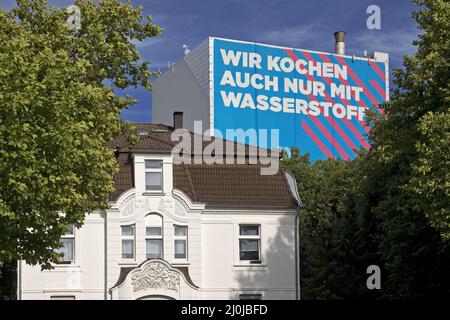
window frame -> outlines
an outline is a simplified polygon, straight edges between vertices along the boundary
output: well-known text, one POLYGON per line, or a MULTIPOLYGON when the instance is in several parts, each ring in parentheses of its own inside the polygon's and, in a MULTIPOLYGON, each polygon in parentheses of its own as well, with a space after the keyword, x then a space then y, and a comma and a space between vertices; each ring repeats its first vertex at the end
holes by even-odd
POLYGON ((156 193, 162 193, 164 189, 164 185, 163 164, 163 160, 159 159, 145 159, 144 162, 144 188, 145 192, 156 193), (160 188, 158 189, 147 189, 147 173, 160 173, 160 188), (147 168, 147 163, 149 163, 150 162, 159 162, 161 167, 157 168, 147 168))
POLYGON ((158 226, 156 226, 150 225, 145 224, 145 257, 147 260, 150 259, 164 259, 164 220, 163 216, 157 213, 150 213, 146 215, 146 218, 153 215, 157 216, 161 218, 161 225, 157 227, 161 229, 161 231, 160 235, 147 235, 147 228, 153 228, 158 226), (160 240, 161 242, 161 256, 158 258, 150 258, 147 256, 148 252, 147 247, 147 240, 160 240))
MULTIPOLYGON (((61 236, 60 240, 64 240, 62 239, 68 240, 72 240, 72 260, 63 260, 57 264, 60 265, 71 265, 75 264, 75 226, 72 224, 70 224, 69 227, 70 229, 61 236), (68 232, 71 231, 70 233, 68 232)), ((59 251, 65 246, 61 246, 63 247, 58 248, 58 252, 61 253, 63 252, 59 251)))
POLYGON ((262 263, 261 237, 261 224, 255 223, 240 223, 238 226, 238 259, 239 263, 250 264, 248 265, 256 264, 258 265, 262 263), (258 259, 256 260, 250 259, 252 260, 242 259, 241 258, 241 240, 257 240, 258 242, 258 259), (241 227, 246 227, 244 226, 249 226, 258 227, 258 234, 256 235, 241 235, 241 227))
POLYGON ((188 261, 188 255, 189 257, 188 248, 188 241, 189 229, 187 225, 180 225, 174 224, 173 227, 174 232, 173 235, 173 240, 174 248, 173 255, 173 259, 177 261, 188 261), (183 258, 177 258, 176 255, 176 244, 175 246, 176 241, 184 241, 185 243, 185 257, 183 258), (185 228, 186 232, 186 235, 176 235, 175 229, 178 228, 185 228))
POLYGON ((136 259, 136 225, 134 224, 129 224, 125 225, 121 225, 120 231, 121 229, 121 260, 126 261, 135 261, 136 259), (132 240, 133 242, 133 249, 132 251, 133 257, 131 258, 124 257, 124 251, 123 240, 132 240), (123 228, 125 228, 126 227, 132 227, 133 229, 133 235, 123 235, 123 228))

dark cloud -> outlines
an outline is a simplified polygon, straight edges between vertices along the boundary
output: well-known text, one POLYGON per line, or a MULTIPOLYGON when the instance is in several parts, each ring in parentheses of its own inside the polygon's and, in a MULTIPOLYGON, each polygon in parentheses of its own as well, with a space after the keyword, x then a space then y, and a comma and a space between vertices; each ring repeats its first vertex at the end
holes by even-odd
MULTIPOLYGON (((411 54, 415 50, 411 43, 419 33, 410 13, 417 8, 408 0, 385 1, 362 0, 244 0, 195 0, 191 1, 179 0, 133 0, 133 5, 143 5, 145 15, 153 16, 153 22, 163 27, 165 31, 157 38, 146 41, 138 46, 144 60, 152 61, 152 70, 166 70, 168 62, 176 62, 183 57, 183 44, 188 44, 193 48, 207 37, 212 36, 274 44, 328 52, 332 51, 334 46, 333 32, 339 30, 347 31, 347 52, 362 56, 364 49, 368 52, 376 51, 390 53, 390 69, 400 67, 403 54, 411 54), (366 8, 373 3, 381 8, 381 30, 368 30, 366 26, 367 15, 366 8)), ((125 91, 139 100, 138 104, 125 111, 123 115, 125 119, 134 121, 147 122, 151 120, 151 94, 142 89, 125 91)), ((14 1, 0 1, 0 7, 10 9, 14 1)), ((54 5, 68 5, 73 1, 49 1, 54 5)))

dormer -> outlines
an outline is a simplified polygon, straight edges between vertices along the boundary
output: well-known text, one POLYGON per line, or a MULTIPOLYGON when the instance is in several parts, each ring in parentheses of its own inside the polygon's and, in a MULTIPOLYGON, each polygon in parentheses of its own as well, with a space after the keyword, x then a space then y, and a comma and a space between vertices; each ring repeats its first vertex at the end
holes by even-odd
POLYGON ((171 154, 162 154, 140 153, 133 153, 134 177, 135 185, 137 194, 148 195, 164 195, 172 192, 173 186, 173 180, 172 159, 171 154))

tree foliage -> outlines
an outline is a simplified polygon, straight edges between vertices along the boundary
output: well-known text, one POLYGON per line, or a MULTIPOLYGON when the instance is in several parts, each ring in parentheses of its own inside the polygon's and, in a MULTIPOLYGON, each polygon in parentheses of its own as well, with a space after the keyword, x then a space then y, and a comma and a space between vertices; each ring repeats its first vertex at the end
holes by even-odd
MULTIPOLYGON (((429 112, 421 118, 418 124, 418 132, 420 139, 416 142, 417 158, 412 167, 412 175, 407 187, 416 197, 417 202, 420 203, 431 225, 441 232, 442 237, 447 240, 450 240, 450 202, 449 204, 450 193, 450 110, 446 112, 429 112)), ((450 101, 447 94, 447 104, 450 101)))
POLYGON ((384 105, 385 115, 375 126, 372 131, 372 149, 367 156, 367 161, 371 170, 368 173, 368 196, 371 201, 371 212, 380 219, 379 246, 385 266, 386 281, 390 284, 384 293, 390 297, 407 298, 418 298, 450 296, 450 283, 448 273, 450 255, 448 239, 450 235, 448 225, 450 217, 448 167, 449 142, 441 140, 448 136, 449 106, 449 94, 450 75, 449 70, 450 48, 449 36, 450 30, 450 2, 441 0, 416 1, 422 8, 413 13, 419 28, 423 32, 415 42, 418 48, 416 55, 404 57, 404 68, 395 71, 395 83, 397 87, 390 102, 384 105))
POLYGON ((416 55, 404 57, 404 68, 394 71, 394 81, 397 88, 389 101, 382 106, 385 112, 383 116, 372 116, 370 122, 373 126, 370 135, 372 150, 362 154, 359 158, 345 163, 337 160, 320 161, 312 163, 294 152, 292 157, 284 162, 284 166, 296 175, 299 185, 299 193, 308 206, 301 214, 301 267, 303 297, 312 299, 347 298, 443 299, 450 297, 450 277, 448 272, 450 264, 450 164, 450 78, 450 2, 442 0, 415 1, 421 8, 413 14, 422 33, 415 43, 418 49, 416 55), (382 288, 379 292, 366 290, 366 268, 373 264, 380 266, 382 274, 382 288))
POLYGON ((113 189, 112 177, 117 165, 112 152, 104 145, 114 137, 128 128, 119 116, 122 110, 135 102, 131 97, 118 97, 113 91, 112 86, 122 89, 130 86, 143 86, 150 89, 150 78, 154 74, 148 70, 148 62, 141 62, 134 43, 156 35, 162 30, 151 22, 150 17, 144 18, 141 9, 116 0, 79 0, 74 3, 81 9, 81 29, 73 32, 66 25, 68 14, 65 9, 49 7, 46 0, 17 0, 17 7, 9 12, 0 9, 0 251, 0 260, 8 261, 19 259, 48 268, 61 257, 53 250, 60 246, 59 239, 68 224, 82 225, 86 213, 107 207, 107 196, 113 189))
MULTIPOLYGON (((404 57, 404 69, 395 70, 394 81, 397 87, 390 102, 384 105, 386 116, 372 129, 373 149, 370 156, 380 169, 380 178, 384 179, 389 178, 386 188, 386 196, 392 193, 403 193, 408 196, 408 201, 403 204, 425 214, 432 225, 440 231, 443 238, 450 238, 449 182, 448 177, 449 158, 450 84, 450 2, 441 0, 416 1, 424 7, 413 14, 420 28, 423 32, 415 42, 418 48, 417 54, 404 57)), ((386 197, 379 203, 388 205, 391 198, 386 197)))
POLYGON ((360 160, 349 162, 330 160, 311 162, 308 155, 300 156, 297 150, 293 150, 292 155, 283 161, 283 167, 294 175, 298 181, 299 194, 307 207, 300 212, 300 254, 301 290, 303 299, 317 299, 372 298, 379 296, 377 292, 369 292, 365 286, 366 272, 367 265, 375 264, 379 259, 373 237, 375 225, 373 220, 364 210, 364 199, 360 197, 361 187, 365 177, 364 168, 360 160))

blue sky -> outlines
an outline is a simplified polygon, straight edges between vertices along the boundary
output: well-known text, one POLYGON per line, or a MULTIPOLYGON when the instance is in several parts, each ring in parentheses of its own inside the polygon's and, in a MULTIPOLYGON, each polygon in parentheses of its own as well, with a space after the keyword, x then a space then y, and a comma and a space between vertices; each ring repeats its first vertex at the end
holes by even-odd
MULTIPOLYGON (((169 62, 173 63, 181 59, 183 55, 182 44, 188 44, 192 49, 208 36, 214 36, 294 47, 329 52, 334 52, 334 41, 333 32, 340 30, 347 32, 346 43, 346 50, 348 54, 362 55, 365 49, 369 53, 375 51, 390 53, 390 69, 401 67, 403 55, 415 53, 415 48, 412 43, 419 33, 410 13, 417 7, 408 0, 382 1, 362 0, 202 0, 132 0, 133 5, 143 5, 145 15, 151 15, 154 22, 166 30, 156 38, 149 39, 137 45, 144 60, 152 61, 151 69, 165 71, 169 62), (374 4, 381 8, 381 30, 368 30, 365 22, 369 16, 366 12, 367 6, 374 4)), ((138 99, 138 103, 123 112, 123 117, 127 120, 141 122, 151 122, 151 93, 139 87, 139 89, 126 89, 126 93, 138 99)), ((0 8, 9 9, 16 5, 14 0, 0 0, 0 8)), ((67 6, 74 2, 70 0, 49 0, 50 5, 67 6)))

